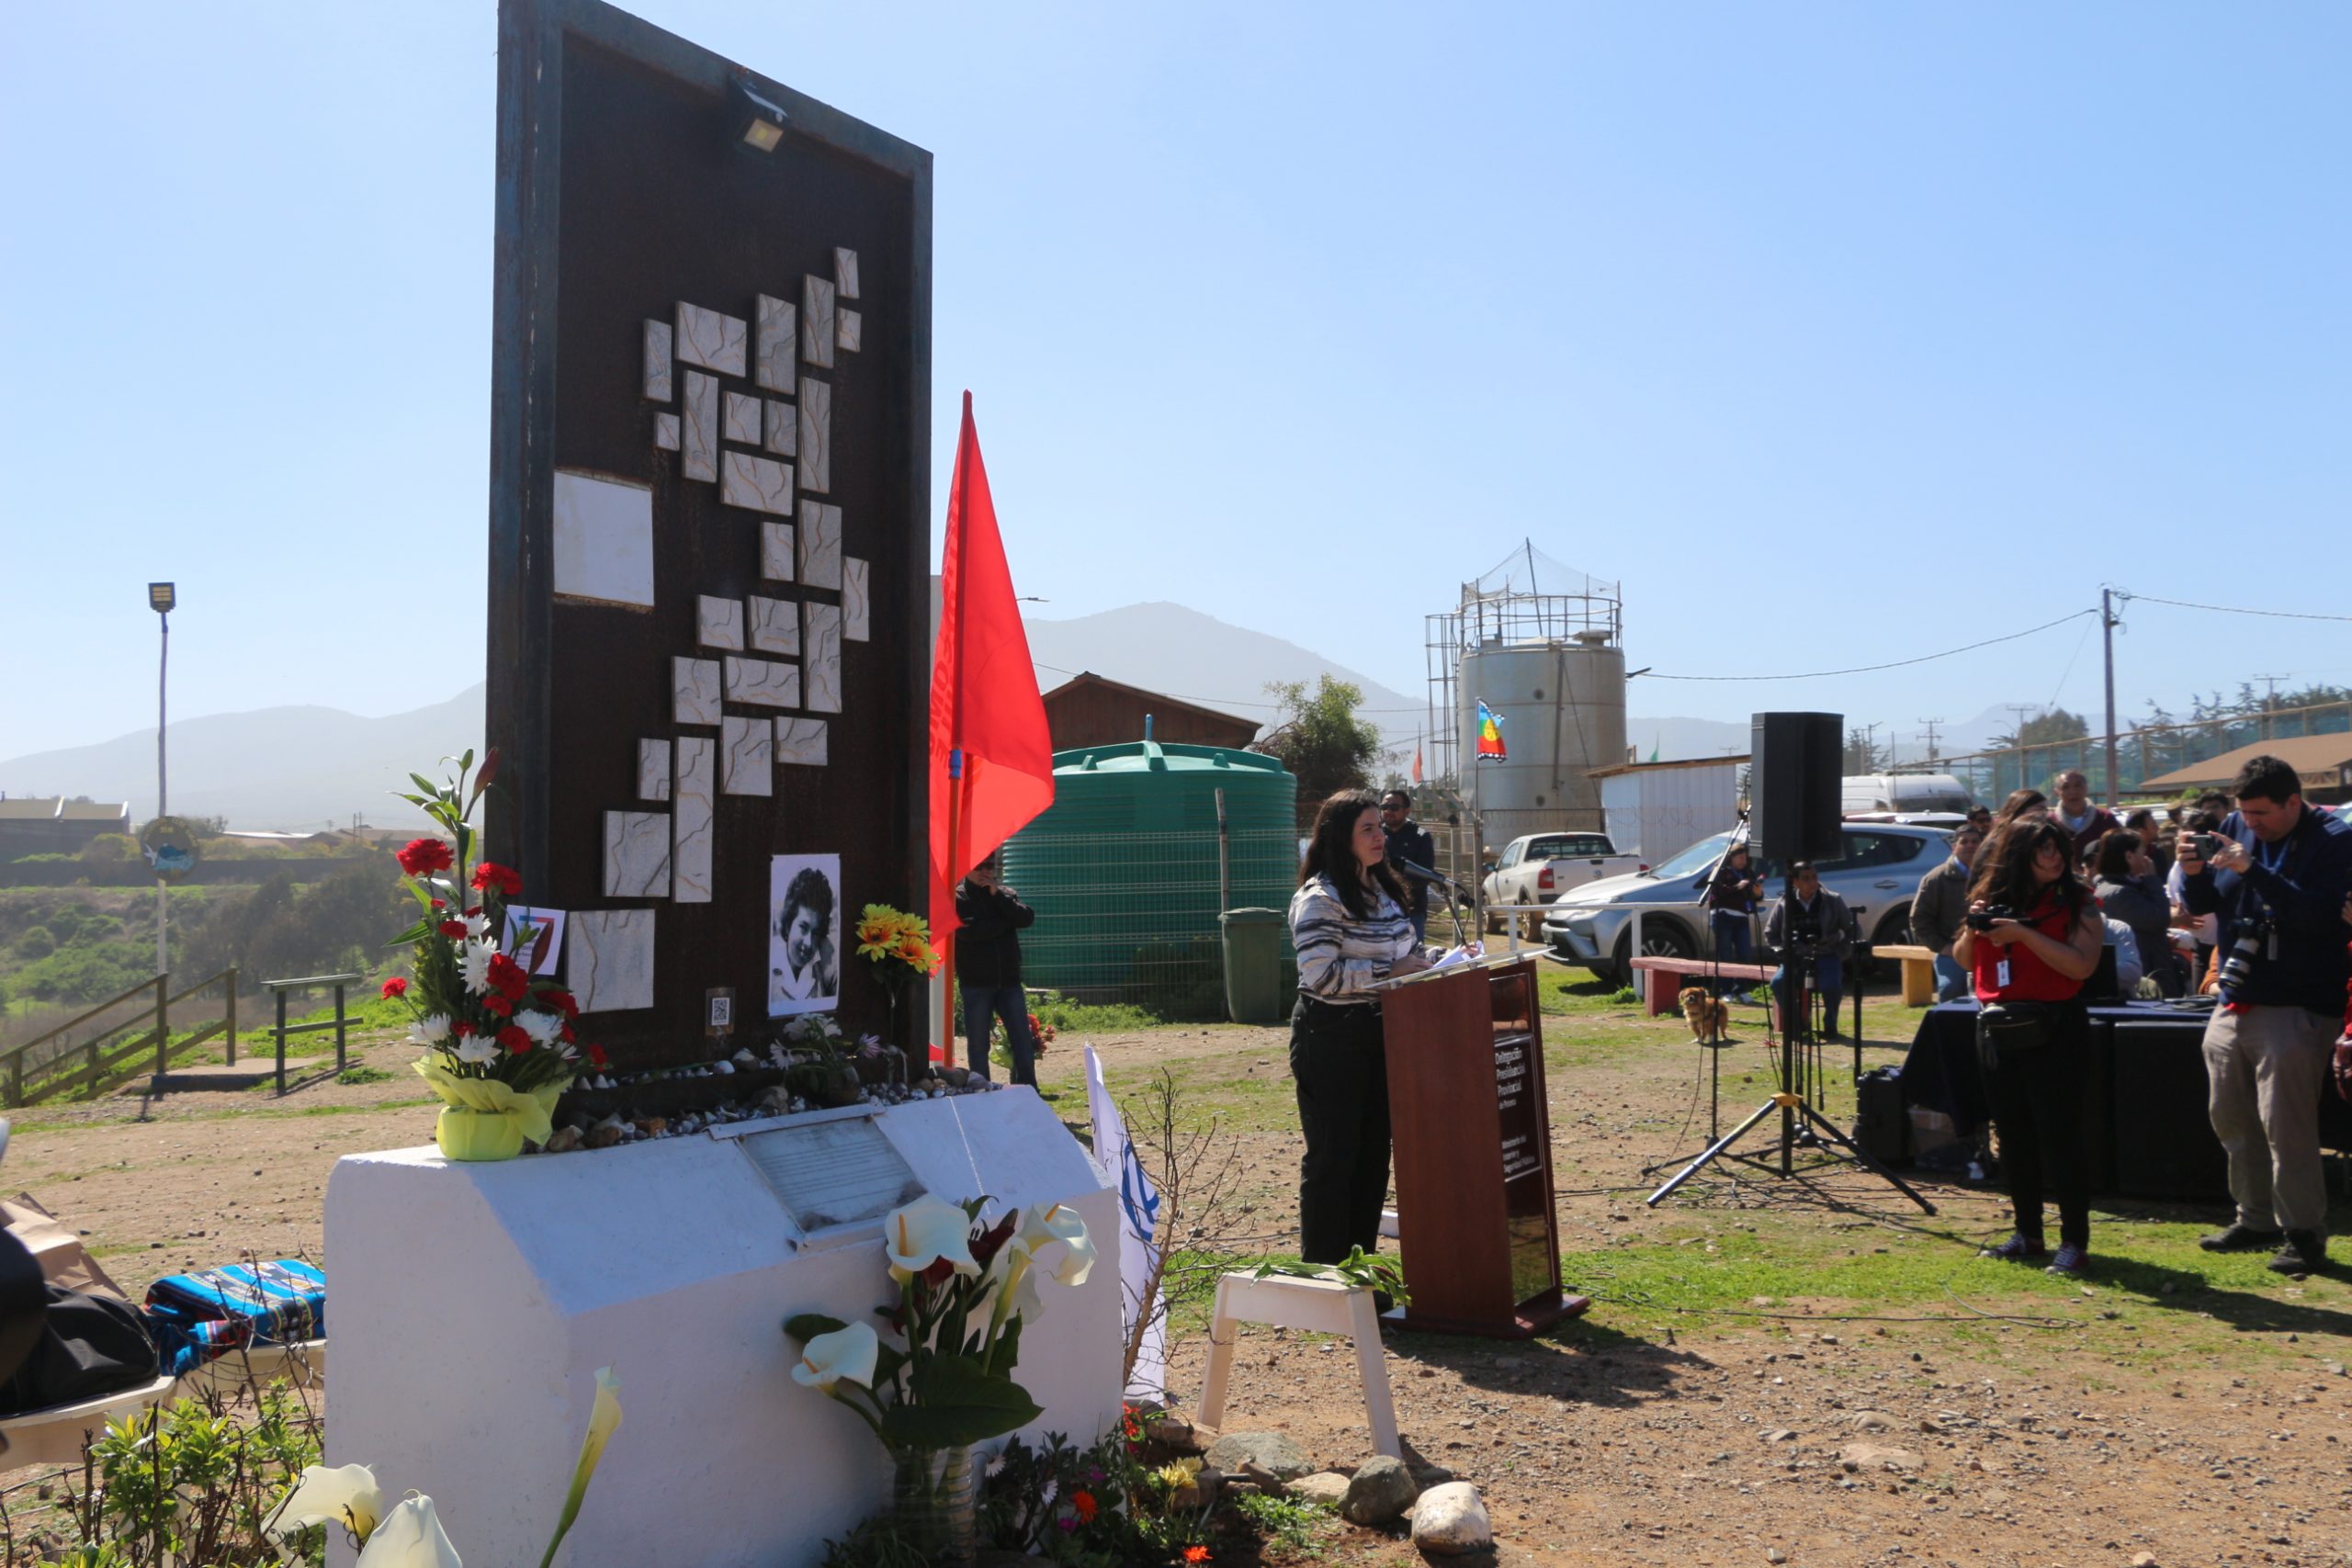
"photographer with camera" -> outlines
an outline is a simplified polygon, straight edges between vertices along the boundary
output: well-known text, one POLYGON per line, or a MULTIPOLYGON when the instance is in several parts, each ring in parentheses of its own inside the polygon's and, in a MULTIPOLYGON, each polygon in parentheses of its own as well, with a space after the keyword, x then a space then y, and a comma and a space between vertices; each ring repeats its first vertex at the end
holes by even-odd
POLYGON ((2233 783, 2237 809, 2222 820, 2218 833, 2184 833, 2177 843, 2185 907, 2193 913, 2217 915, 2220 1006, 2204 1036, 2211 1121, 2227 1154, 2230 1189, 2237 1208, 2233 1224, 2199 1244, 2213 1252, 2279 1247, 2267 1267, 2298 1276, 2325 1264, 2326 1195, 2318 1137, 2318 1105, 2352 971, 2340 917, 2352 886, 2352 826, 2305 806, 2297 773, 2282 760, 2267 754, 2247 761, 2233 783))
POLYGON ((1791 866, 1784 897, 1773 906, 1767 921, 1765 942, 1781 964, 1770 983, 1781 1007, 1783 1030, 1801 1035, 1806 1021, 1793 1010, 1798 984, 1819 991, 1824 1002, 1825 1039, 1842 1040, 1837 1022, 1842 994, 1842 960, 1854 936, 1855 921, 1846 903, 1835 893, 1822 887, 1817 869, 1810 862, 1796 862, 1791 866))
POLYGON ((1980 859, 1955 955, 1972 970, 1979 1002, 1977 1043, 2000 1138, 2001 1168, 2012 1201, 2015 1231, 1987 1255, 2012 1262, 2043 1258, 2044 1182, 2053 1189, 2060 1217, 2060 1247, 2047 1267, 2052 1273, 2079 1276, 2087 1262, 2089 1177, 2078 1135, 2090 1037, 2083 984, 2098 968, 2105 924, 2076 871, 2071 835, 2055 821, 2019 820, 1980 859))
MULTIPOLYGON (((1762 899, 1762 874, 1753 866, 1749 848, 1744 840, 1735 840, 1709 882, 1705 900, 1709 917, 1713 953, 1717 963, 1753 963, 1751 916, 1762 899)), ((1748 992, 1744 985, 1733 987, 1727 994, 1734 998, 1745 1000, 1748 992)))

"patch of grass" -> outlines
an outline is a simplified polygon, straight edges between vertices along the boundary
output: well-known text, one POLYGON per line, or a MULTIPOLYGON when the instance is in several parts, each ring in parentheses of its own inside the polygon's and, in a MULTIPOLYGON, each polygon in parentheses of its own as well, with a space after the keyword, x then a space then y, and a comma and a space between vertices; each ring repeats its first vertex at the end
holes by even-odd
POLYGON ((1265 1544, 1295 1551, 1306 1550, 1319 1538, 1333 1532, 1338 1524, 1331 1511, 1303 1500, 1255 1492, 1239 1493, 1233 1503, 1234 1509, 1258 1531, 1265 1544))
POLYGON ((1121 1032, 1157 1027, 1165 1021, 1142 1006, 1121 1003, 1081 1003, 1057 994, 1033 999, 1031 1010, 1037 1019, 1060 1032, 1075 1030, 1102 1032, 1121 1032))
POLYGON ((341 1085, 356 1086, 389 1081, 395 1076, 391 1073, 359 1062, 351 1065, 336 1075, 334 1081, 341 1085))

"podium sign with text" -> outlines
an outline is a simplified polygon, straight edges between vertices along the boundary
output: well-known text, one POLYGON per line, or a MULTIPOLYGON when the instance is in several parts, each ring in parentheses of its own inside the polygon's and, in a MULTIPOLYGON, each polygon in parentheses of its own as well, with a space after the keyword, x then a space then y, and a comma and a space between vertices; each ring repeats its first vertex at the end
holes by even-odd
POLYGON ((1522 958, 1489 964, 1465 964, 1397 984, 1384 994, 1384 1021, 1402 1264, 1411 1298, 1403 1321, 1410 1329, 1528 1337, 1589 1305, 1560 1290, 1541 1031, 1533 963, 1522 958))

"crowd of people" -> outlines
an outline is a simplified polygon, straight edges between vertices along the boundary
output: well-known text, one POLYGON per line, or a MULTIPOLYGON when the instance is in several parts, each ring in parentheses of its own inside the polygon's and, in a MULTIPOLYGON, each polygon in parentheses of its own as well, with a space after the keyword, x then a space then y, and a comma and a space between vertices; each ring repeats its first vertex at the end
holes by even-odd
POLYGON ((2079 1134, 2090 1038, 2086 987, 2111 948, 2120 989, 2213 998, 2204 1044, 2210 1120, 2227 1156, 2233 1220, 2200 1244, 2213 1251, 2275 1250, 2269 1268, 2296 1276, 2325 1267, 2326 1208, 2318 1127, 2320 1099, 2332 1077, 2336 1093, 2352 1098, 2352 824, 2304 803, 2300 777, 2279 758, 2248 761, 2228 794, 2210 793, 2187 809, 2135 810, 2121 819, 2092 803, 2081 773, 2062 775, 2056 803, 2032 789, 2015 791, 1996 811, 1980 809, 1955 836, 1951 858, 1921 881, 1912 908, 1913 938, 1936 953, 1940 995, 1976 998, 1978 1053, 1991 1099, 2016 1230, 1991 1255, 2078 1275, 2089 1256, 2088 1171, 2079 1134), (2044 1197, 2059 1209, 2059 1246, 2045 1247, 2044 1197))

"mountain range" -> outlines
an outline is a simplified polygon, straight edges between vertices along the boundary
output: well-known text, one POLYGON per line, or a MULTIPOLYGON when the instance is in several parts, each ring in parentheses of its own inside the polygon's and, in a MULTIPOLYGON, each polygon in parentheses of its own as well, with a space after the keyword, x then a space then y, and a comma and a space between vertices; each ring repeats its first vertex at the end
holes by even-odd
MULTIPOLYGON (((390 793, 439 757, 481 744, 485 687, 479 683, 437 705, 372 718, 325 706, 288 705, 174 721, 170 737, 171 807, 180 816, 224 818, 236 828, 310 830, 365 821, 397 826, 422 818, 390 793)), ((1047 690, 1082 671, 1268 723, 1275 716, 1268 682, 1313 682, 1325 673, 1360 687, 1364 712, 1402 761, 1427 719, 1420 694, 1400 692, 1288 640, 1230 625, 1181 605, 1157 601, 1068 620, 1028 619, 1025 624, 1040 688, 1047 690)), ((141 728, 102 742, 0 761, 0 796, 63 795, 131 803, 134 821, 153 814, 155 757, 153 733, 141 728)), ((1627 739, 1638 755, 1668 759, 1713 756, 1747 750, 1747 725, 1698 717, 1628 718, 1627 739)), ((1973 719, 1940 730, 1946 754, 1973 749, 2013 721, 1997 704, 1973 719)), ((1905 743, 1906 759, 1924 749, 1905 743)))

